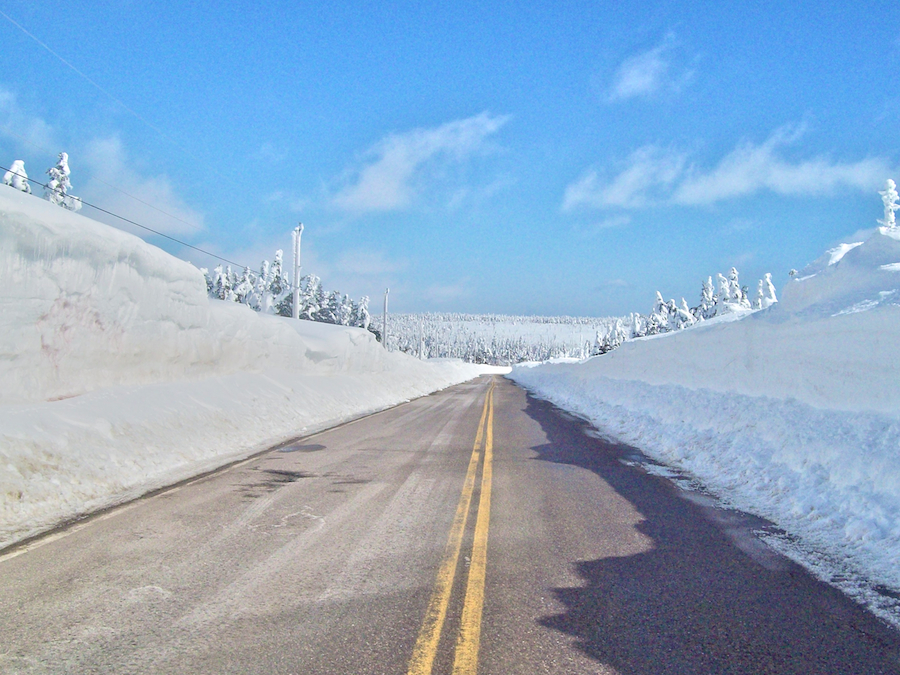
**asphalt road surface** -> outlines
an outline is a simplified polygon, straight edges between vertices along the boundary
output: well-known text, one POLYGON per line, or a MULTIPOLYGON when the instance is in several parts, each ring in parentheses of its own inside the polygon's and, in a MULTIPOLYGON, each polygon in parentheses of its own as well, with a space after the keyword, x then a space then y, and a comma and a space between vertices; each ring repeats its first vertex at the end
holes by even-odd
POLYGON ((131 673, 458 674, 619 673, 623 675, 761 673, 900 673, 900 634, 756 539, 751 532, 767 524, 741 513, 723 510, 628 462, 636 451, 602 442, 586 425, 537 400, 502 377, 486 377, 267 452, 236 465, 104 513, 0 554, 0 673, 131 673))

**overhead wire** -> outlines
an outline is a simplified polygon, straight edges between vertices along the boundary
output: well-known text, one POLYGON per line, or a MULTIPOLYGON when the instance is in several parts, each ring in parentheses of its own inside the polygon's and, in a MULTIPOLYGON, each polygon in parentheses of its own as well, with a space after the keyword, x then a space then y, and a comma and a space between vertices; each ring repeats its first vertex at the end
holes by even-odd
MULTIPOLYGON (((155 132, 162 138, 196 161, 201 162, 199 158, 108 91, 64 58, 7 14, 0 9, 0 15, 71 70, 89 83, 100 92, 155 132)), ((82 204, 183 246, 240 268, 249 268, 249 266, 230 260, 211 252, 178 239, 84 200, 80 200, 82 204)), ((198 230, 203 229, 161 209, 99 178, 93 177, 99 182, 173 219, 198 230)), ((5 131, 15 136, 27 144, 46 152, 48 151, 7 128, 5 131)), ((50 190, 60 191, 36 180, 16 173, 20 177, 50 190)), ((291 285, 292 289, 299 285, 299 280, 295 280, 291 285)), ((220 172, 213 168, 213 172, 224 178, 220 172)), ((0 170, 10 171, 10 169, 0 166, 0 170)))
MULTIPOLYGON (((169 235, 149 227, 96 205, 78 198, 81 203, 98 211, 114 217, 142 229, 191 249, 240 268, 249 268, 249 266, 230 260, 211 252, 178 239, 169 235)), ((70 196, 61 190, 50 186, 35 179, 30 178, 26 175, 13 171, 9 167, 0 166, 0 169, 24 179, 28 181, 64 196, 70 196)))
MULTIPOLYGON (((0 15, 75 73, 88 82, 95 88, 123 109, 154 131, 161 137, 196 161, 203 161, 184 147, 158 127, 132 109, 64 58, 4 12, 0 9, 0 15)), ((221 173, 213 168, 213 172, 224 178, 221 173)))
MULTIPOLYGON (((183 219, 160 208, 94 175, 90 178, 150 208, 172 219, 199 231, 205 231, 202 227, 183 219)), ((24 144, 41 151, 52 155, 54 151, 31 141, 27 138, 7 127, 2 132, 15 137, 24 144)))

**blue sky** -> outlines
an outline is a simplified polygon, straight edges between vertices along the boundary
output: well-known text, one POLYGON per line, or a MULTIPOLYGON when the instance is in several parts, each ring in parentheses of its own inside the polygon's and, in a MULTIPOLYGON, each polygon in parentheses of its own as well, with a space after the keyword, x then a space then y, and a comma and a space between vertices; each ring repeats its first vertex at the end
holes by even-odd
MULTIPOLYGON (((702 278, 736 266, 751 290, 766 271, 782 286, 788 274, 882 216, 878 191, 887 177, 900 178, 900 13, 895 2, 639 2, 455 3, 139 2, 98 0, 60 5, 16 1, 0 4, 0 29, 6 64, 0 73, 0 158, 24 159, 31 178, 40 178, 61 150, 69 152, 74 195, 255 268, 278 247, 290 251, 290 229, 303 221, 304 272, 318 273, 328 288, 377 297, 390 285, 393 310, 601 315, 650 310, 656 291, 696 305, 702 278)), ((197 253, 151 236, 151 241, 184 258, 207 265, 197 253)))

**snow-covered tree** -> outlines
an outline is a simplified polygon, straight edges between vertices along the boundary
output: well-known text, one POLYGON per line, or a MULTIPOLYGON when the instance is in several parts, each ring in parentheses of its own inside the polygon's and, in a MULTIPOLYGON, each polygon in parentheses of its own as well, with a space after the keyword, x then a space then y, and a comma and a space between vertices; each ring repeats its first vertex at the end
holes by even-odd
POLYGON ((348 326, 352 325, 352 320, 355 310, 354 304, 348 295, 344 294, 341 298, 336 317, 336 321, 339 325, 348 326))
POLYGON ((300 318, 311 320, 315 320, 321 306, 319 303, 319 297, 321 293, 321 285, 319 277, 315 275, 307 275, 301 280, 300 295, 300 318))
POLYGON ((3 179, 5 184, 16 189, 30 194, 31 190, 25 169, 23 160, 15 160, 10 168, 5 174, 3 179))
POLYGON ((740 304, 743 296, 742 289, 739 280, 739 274, 735 267, 732 267, 730 271, 728 282, 728 291, 729 295, 728 300, 736 304, 740 304))
POLYGON ((669 331, 671 327, 669 322, 670 312, 669 306, 663 299, 661 294, 658 290, 656 294, 657 298, 653 310, 648 318, 646 335, 651 335, 669 331))
POLYGON ((700 304, 696 309, 696 318, 703 320, 709 319, 716 315, 716 297, 711 275, 707 280, 703 282, 701 290, 701 299, 700 304))
POLYGON ((342 297, 340 291, 331 291, 327 296, 316 317, 317 320, 326 323, 337 324, 342 297))
POLYGON ((355 308, 351 322, 351 325, 368 330, 371 322, 371 317, 368 310, 369 296, 363 296, 357 304, 355 308))
POLYGON ((686 300, 682 297, 681 306, 676 308, 675 317, 675 328, 680 330, 691 326, 697 321, 688 305, 686 300))
POLYGON ((233 291, 236 297, 236 301, 243 304, 249 304, 253 303, 255 291, 255 286, 252 274, 249 267, 245 267, 241 278, 234 287, 233 291))
POLYGON ((763 280, 760 281, 760 286, 762 291, 761 302, 761 308, 766 308, 778 302, 776 294, 776 290, 772 282, 771 273, 766 273, 763 280))
POLYGON ((235 301, 237 297, 233 290, 236 283, 236 278, 229 265, 225 270, 220 264, 214 269, 213 291, 214 297, 222 300, 231 301, 235 301))
POLYGON ((50 179, 45 189, 44 198, 51 202, 72 211, 79 211, 83 205, 81 199, 73 195, 68 194, 68 190, 71 189, 70 172, 67 153, 61 152, 58 156, 58 163, 47 171, 50 179))
POLYGON ((888 228, 896 228, 896 223, 894 212, 900 209, 900 203, 898 203, 900 196, 897 191, 895 182, 891 179, 888 179, 885 184, 885 190, 878 192, 881 195, 884 206, 884 219, 877 222, 888 228))

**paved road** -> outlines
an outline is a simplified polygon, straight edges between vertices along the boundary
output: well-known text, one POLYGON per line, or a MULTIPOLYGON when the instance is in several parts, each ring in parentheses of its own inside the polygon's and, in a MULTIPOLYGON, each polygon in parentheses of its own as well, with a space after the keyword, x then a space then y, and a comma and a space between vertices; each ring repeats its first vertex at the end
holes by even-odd
POLYGON ((720 510, 627 462, 635 451, 603 443, 583 424, 532 398, 504 379, 486 377, 263 454, 241 464, 114 510, 21 548, 0 552, 0 673, 295 673, 299 675, 366 673, 618 673, 626 675, 673 673, 900 673, 900 635, 756 540, 750 532, 766 525, 744 514, 720 510))

